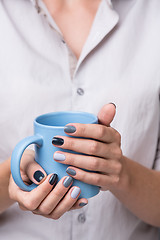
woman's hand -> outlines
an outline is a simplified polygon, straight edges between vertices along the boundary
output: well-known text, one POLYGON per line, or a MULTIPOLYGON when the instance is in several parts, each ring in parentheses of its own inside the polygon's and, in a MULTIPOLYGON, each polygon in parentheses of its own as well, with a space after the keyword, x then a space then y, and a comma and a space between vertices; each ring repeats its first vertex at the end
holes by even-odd
POLYGON ((53 173, 47 176, 45 172, 34 160, 34 152, 28 149, 23 155, 21 163, 21 174, 23 181, 27 184, 33 182, 40 185, 34 189, 30 192, 23 191, 15 184, 12 177, 10 177, 9 190, 9 194, 11 199, 18 202, 21 209, 27 211, 31 211, 35 214, 44 216, 48 218, 57 219, 61 217, 65 212, 70 210, 80 208, 88 203, 87 199, 81 199, 77 200, 80 194, 80 188, 76 187, 77 186, 72 187, 73 179, 69 176, 63 177, 57 184, 57 175, 53 173))
MULTIPOLYGON (((67 173, 74 178, 89 184, 100 186, 102 190, 107 190, 113 187, 119 183, 123 166, 123 157, 121 149, 121 137, 119 133, 114 129, 109 126, 109 124, 104 125, 100 124, 84 124, 75 123, 65 126, 65 132, 69 135, 76 137, 88 138, 89 139, 74 138, 58 136, 55 138, 53 138, 53 144, 59 146, 60 148, 67 149, 77 152, 87 154, 87 155, 76 154, 64 152, 59 151, 54 153, 54 161, 60 161, 61 163, 70 165, 67 169, 67 173), (92 171, 93 172, 84 171, 86 170, 92 171)), ((115 112, 115 107, 111 103, 108 107, 112 108, 111 120, 113 119, 115 112)), ((104 113, 100 112, 100 116, 104 113)))

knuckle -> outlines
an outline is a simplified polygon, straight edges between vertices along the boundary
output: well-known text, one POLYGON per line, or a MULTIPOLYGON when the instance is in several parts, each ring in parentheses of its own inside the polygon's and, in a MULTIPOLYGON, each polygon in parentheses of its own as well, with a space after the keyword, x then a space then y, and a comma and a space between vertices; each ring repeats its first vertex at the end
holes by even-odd
POLYGON ((122 156, 122 151, 118 146, 116 149, 115 147, 114 154, 116 159, 120 160, 122 156))
POLYGON ((31 212, 35 215, 41 215, 35 211, 33 211, 31 212))
POLYGON ((97 158, 93 158, 91 161, 90 166, 91 169, 89 170, 95 170, 95 171, 99 169, 99 165, 100 163, 98 159, 97 158))
POLYGON ((115 133, 115 137, 118 143, 121 143, 121 136, 119 132, 117 130, 115 133))
POLYGON ((101 185, 101 178, 99 174, 98 173, 95 177, 95 181, 94 179, 96 185, 99 186, 101 185))
POLYGON ((26 211, 26 208, 22 205, 19 203, 18 202, 19 207, 22 211, 26 211))
POLYGON ((61 199, 63 197, 64 193, 63 194, 62 189, 58 188, 59 189, 54 189, 54 197, 58 199, 61 199))
POLYGON ((87 179, 85 171, 83 171, 79 174, 78 179, 78 180, 82 181, 84 181, 82 180, 87 181, 87 179))
POLYGON ((33 200, 31 199, 30 199, 26 201, 25 199, 24 203, 24 207, 31 211, 34 211, 36 208, 36 206, 33 200))
POLYGON ((80 127, 79 125, 79 135, 81 136, 85 136, 86 134, 86 130, 85 126, 81 125, 80 127))
POLYGON ((117 163, 115 167, 115 170, 117 174, 120 174, 122 170, 122 166, 121 163, 117 163))
POLYGON ((67 144, 66 142, 67 148, 72 149, 74 148, 75 144, 75 143, 72 138, 67 138, 67 144))
POLYGON ((105 136, 106 132, 104 126, 99 126, 97 129, 97 134, 98 138, 103 139, 105 136))
POLYGON ((93 155, 97 155, 96 154, 98 150, 99 145, 98 142, 94 141, 91 141, 89 150, 89 154, 93 155))
POLYGON ((112 179, 112 184, 114 184, 114 185, 119 183, 120 179, 118 176, 113 176, 112 179))
POLYGON ((70 165, 75 165, 76 163, 75 159, 76 157, 76 156, 72 154, 68 154, 67 161, 65 162, 69 165, 72 164, 70 165))
POLYGON ((30 202, 26 203, 25 202, 25 207, 30 211, 34 211, 36 209, 32 203, 30 202))
POLYGON ((51 215, 52 219, 57 220, 61 217, 61 216, 55 213, 52 213, 52 217, 51 215))
POLYGON ((41 206, 40 205, 39 210, 41 213, 41 214, 46 215, 50 214, 51 211, 49 207, 45 206, 41 206))

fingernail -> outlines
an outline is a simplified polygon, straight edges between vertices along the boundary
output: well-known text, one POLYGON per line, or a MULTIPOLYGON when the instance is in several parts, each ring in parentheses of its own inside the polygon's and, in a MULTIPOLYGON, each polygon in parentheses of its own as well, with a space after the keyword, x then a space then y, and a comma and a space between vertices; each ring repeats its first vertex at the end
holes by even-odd
POLYGON ((55 153, 54 156, 54 160, 63 161, 65 160, 65 155, 61 153, 55 153))
POLYGON ((39 170, 37 170, 34 174, 33 176, 34 178, 37 182, 42 182, 40 181, 44 178, 44 174, 39 170))
POLYGON ((67 173, 73 176, 75 176, 76 175, 76 171, 70 168, 69 167, 66 171, 67 173))
POLYGON ((54 137, 52 140, 52 144, 59 146, 63 145, 64 144, 64 140, 63 139, 58 137, 54 137))
POLYGON ((82 202, 78 205, 82 207, 83 206, 87 205, 87 203, 82 202))
POLYGON ((76 197, 77 199, 77 197, 80 192, 80 188, 78 187, 74 187, 74 188, 71 193, 71 197, 75 199, 76 197))
POLYGON ((49 183, 52 185, 57 181, 58 177, 58 175, 56 174, 52 174, 52 175, 49 180, 49 183))
POLYGON ((64 131, 67 133, 74 133, 76 130, 75 126, 68 125, 64 127, 64 131))
POLYGON ((115 107, 116 109, 116 104, 112 102, 108 103, 111 104, 113 104, 115 107))
POLYGON ((73 181, 73 178, 69 176, 67 177, 66 177, 63 183, 64 187, 66 187, 66 188, 70 186, 70 185, 73 181))

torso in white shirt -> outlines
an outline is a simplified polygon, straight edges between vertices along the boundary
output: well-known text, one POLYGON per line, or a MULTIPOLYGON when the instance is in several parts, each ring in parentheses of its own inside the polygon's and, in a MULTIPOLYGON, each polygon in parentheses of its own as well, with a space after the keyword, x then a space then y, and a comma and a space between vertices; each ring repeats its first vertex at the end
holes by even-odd
MULTIPOLYGON (((114 102, 117 106, 117 113, 112 125, 122 134, 122 150, 124 155, 150 168, 154 165, 156 169, 160 169, 160 160, 156 155, 158 140, 159 121, 160 57, 160 17, 159 12, 160 4, 159 0, 147 1, 143 0, 113 1, 112 7, 107 0, 103 0, 100 5, 95 18, 89 35, 77 62, 75 57, 65 42, 57 26, 45 8, 39 15, 29 0, 0 0, 0 6, 0 120, 0 161, 5 160, 10 156, 15 145, 21 139, 33 133, 32 122, 37 115, 53 111, 68 110, 78 110, 87 111, 97 114, 101 107, 108 102, 114 102)), ((0 235, 2 239, 10 239, 39 240, 43 239, 69 240, 74 239, 79 240, 84 239, 89 240, 93 239, 108 240, 150 240, 157 239, 158 230, 146 224, 131 214, 110 192, 100 192, 99 195, 89 200, 89 204, 82 209, 68 212, 58 220, 52 220, 19 210, 16 204, 0 216, 0 235)))

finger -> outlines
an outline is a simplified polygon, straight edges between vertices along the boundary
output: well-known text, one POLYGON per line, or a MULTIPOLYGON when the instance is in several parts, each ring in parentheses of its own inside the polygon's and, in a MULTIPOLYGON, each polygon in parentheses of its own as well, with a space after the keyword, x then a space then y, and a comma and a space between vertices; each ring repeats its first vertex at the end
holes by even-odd
POLYGON ((21 204, 19 204, 20 209, 24 211, 28 211, 28 209, 21 204))
POLYGON ((29 177, 30 180, 36 184, 40 184, 41 183, 46 179, 47 175, 43 168, 36 162, 34 161, 29 161, 26 166, 25 170, 25 174, 29 177))
POLYGON ((70 210, 73 205, 74 205, 77 200, 79 196, 81 191, 80 188, 75 186, 76 187, 72 187, 62 200, 57 206, 54 210, 50 215, 50 217, 54 219, 58 219, 66 212, 70 210))
POLYGON ((73 178, 69 176, 66 177, 66 176, 61 179, 49 195, 44 200, 39 207, 38 210, 41 214, 46 215, 50 214, 54 209, 57 205, 62 199, 67 192, 70 187, 71 186, 73 182, 73 178))
POLYGON ((69 135, 75 136, 78 137, 90 138, 98 140, 102 142, 109 143, 111 143, 115 141, 119 142, 119 133, 114 129, 110 127, 108 127, 98 124, 84 124, 76 123, 73 123, 66 125, 64 129, 65 133, 66 133, 69 135), (74 133, 72 130, 74 126, 74 133))
POLYGON ((35 162, 35 152, 32 150, 25 150, 25 152, 23 154, 20 167, 21 169, 21 174, 23 181, 28 183, 29 181, 30 180, 36 184, 38 184, 42 183, 45 179, 47 175, 45 171, 43 169, 39 164, 35 162))
POLYGON ((103 174, 92 172, 88 172, 81 169, 79 169, 74 167, 70 167, 66 169, 67 173, 72 176, 73 178, 89 184, 103 187, 104 186, 109 186, 111 184, 115 184, 119 182, 119 176, 117 175, 109 175, 103 174), (73 174, 71 175, 72 171, 74 172, 74 176, 73 174), (69 168, 69 172, 68 170, 69 168))
POLYGON ((74 154, 66 152, 62 152, 58 151, 59 152, 55 152, 53 157, 55 161, 59 162, 63 164, 70 165, 75 167, 82 168, 87 170, 100 172, 104 172, 108 174, 114 173, 118 173, 121 167, 121 164, 117 161, 109 159, 109 160, 102 158, 90 156, 82 155, 78 154, 74 154))
POLYGON ((75 203, 69 210, 73 210, 81 208, 87 205, 88 204, 88 200, 84 198, 77 200, 75 203))
POLYGON ((60 148, 71 150, 77 152, 82 152, 86 154, 100 157, 105 158, 117 158, 121 157, 121 151, 117 143, 114 143, 108 144, 94 140, 89 139, 73 138, 64 136, 62 137, 57 136, 52 139, 52 143, 60 148), (59 144, 57 142, 63 143, 61 145, 57 145, 59 144))
POLYGON ((15 183, 12 180, 11 182, 10 189, 10 193, 12 197, 12 199, 16 200, 21 205, 25 208, 31 211, 35 210, 46 197, 52 189, 55 184, 56 184, 57 178, 57 174, 52 174, 48 175, 44 182, 31 191, 29 192, 22 191, 19 187, 17 187, 15 183))
POLYGON ((112 122, 115 116, 116 110, 116 105, 114 103, 111 103, 104 105, 101 109, 98 114, 98 119, 100 124, 101 123, 102 125, 109 126, 110 126, 111 122, 112 122))

